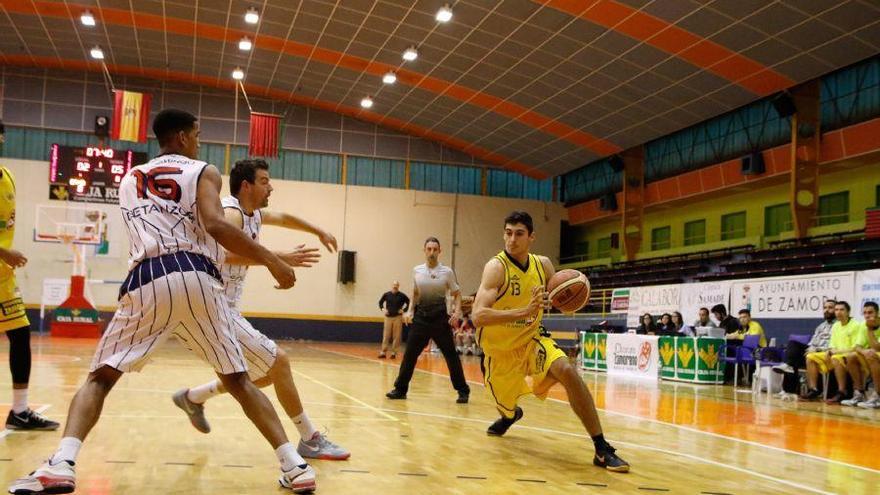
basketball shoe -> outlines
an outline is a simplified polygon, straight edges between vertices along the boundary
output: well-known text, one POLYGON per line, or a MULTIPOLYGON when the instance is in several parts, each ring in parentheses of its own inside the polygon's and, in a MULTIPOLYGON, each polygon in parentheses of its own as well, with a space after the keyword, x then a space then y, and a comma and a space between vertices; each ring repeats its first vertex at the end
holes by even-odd
POLYGON ((630 468, 629 464, 616 455, 614 448, 606 444, 606 448, 600 452, 597 451, 593 460, 594 465, 601 467, 613 472, 629 472, 630 468))
POLYGON ((52 431, 57 429, 60 425, 58 422, 52 421, 29 408, 20 413, 15 413, 10 409, 5 425, 6 429, 15 430, 33 430, 52 431))
POLYGON ((311 439, 307 441, 300 440, 296 451, 304 458, 308 458, 328 460, 346 460, 351 456, 350 452, 329 440, 325 435, 320 432, 315 432, 311 439))
POLYGON ((174 404, 186 413, 190 421, 194 428, 203 433, 208 433, 212 430, 204 414, 204 408, 203 404, 199 404, 191 401, 187 396, 189 389, 181 389, 175 393, 172 397, 174 404))
POLYGON ((515 407, 515 414, 513 418, 502 417, 495 421, 487 430, 487 434, 491 436, 503 436, 513 424, 521 419, 524 415, 523 410, 519 407, 515 407))
POLYGON ((54 465, 48 460, 28 476, 15 480, 8 488, 9 493, 21 495, 24 494, 63 494, 75 492, 75 470, 72 462, 64 461, 60 461, 54 465))
POLYGON ((279 479, 279 483, 282 487, 291 489, 295 493, 310 493, 316 490, 316 474, 313 468, 309 464, 295 467, 289 471, 283 471, 279 479))

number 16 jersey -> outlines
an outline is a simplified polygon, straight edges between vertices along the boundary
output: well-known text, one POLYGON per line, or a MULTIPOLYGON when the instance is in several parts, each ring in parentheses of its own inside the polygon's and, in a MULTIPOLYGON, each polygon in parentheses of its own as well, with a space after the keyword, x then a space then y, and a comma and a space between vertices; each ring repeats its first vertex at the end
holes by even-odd
POLYGON ((120 207, 129 240, 129 270, 144 259, 184 251, 206 256, 217 266, 222 265, 224 252, 220 245, 206 231, 200 218, 196 199, 198 181, 208 163, 176 154, 165 154, 157 157, 144 164, 132 168, 120 183, 119 192, 120 207))

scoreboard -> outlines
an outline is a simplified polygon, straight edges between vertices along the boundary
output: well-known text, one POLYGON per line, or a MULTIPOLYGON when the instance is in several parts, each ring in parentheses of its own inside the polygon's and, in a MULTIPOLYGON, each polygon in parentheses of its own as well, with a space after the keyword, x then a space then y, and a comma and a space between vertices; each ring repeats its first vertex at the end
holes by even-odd
POLYGON ((118 187, 125 174, 134 166, 147 162, 147 153, 92 146, 78 147, 53 144, 50 151, 49 181, 50 185, 50 199, 55 199, 102 203, 118 203, 118 187))

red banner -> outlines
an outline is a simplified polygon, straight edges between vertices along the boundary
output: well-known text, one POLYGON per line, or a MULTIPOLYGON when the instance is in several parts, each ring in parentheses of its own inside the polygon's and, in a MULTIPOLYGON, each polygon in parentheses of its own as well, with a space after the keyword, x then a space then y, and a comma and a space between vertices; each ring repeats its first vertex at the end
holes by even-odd
POLYGON ((251 112, 250 129, 249 155, 253 156, 272 157, 277 157, 279 150, 279 139, 280 123, 281 117, 277 115, 257 113, 251 112))

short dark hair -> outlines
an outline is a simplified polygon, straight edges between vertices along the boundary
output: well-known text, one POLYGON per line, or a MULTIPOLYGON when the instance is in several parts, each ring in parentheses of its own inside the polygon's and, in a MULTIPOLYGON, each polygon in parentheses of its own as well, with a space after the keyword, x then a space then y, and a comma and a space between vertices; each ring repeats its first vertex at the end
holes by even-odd
POLYGON ((850 304, 848 302, 844 301, 838 301, 834 304, 837 305, 841 305, 845 307, 847 311, 848 312, 852 311, 851 310, 850 304))
POLYGON ((431 236, 426 239, 423 245, 423 247, 427 245, 428 243, 433 242, 438 244, 439 247, 440 245, 440 241, 435 237, 431 236))
POLYGON ((259 169, 269 171, 269 165, 265 160, 259 159, 245 159, 236 161, 230 173, 230 191, 233 196, 238 196, 243 181, 254 184, 256 180, 256 170, 259 169))
POLYGON ((718 313, 723 316, 722 317, 727 315, 727 310, 724 304, 717 304, 712 307, 711 312, 714 313, 718 313))
POLYGON ((745 314, 751 317, 751 313, 749 309, 743 309, 739 310, 738 314, 741 315, 745 314))
POLYGON ((704 307, 700 307, 702 308, 699 308, 698 312, 706 311, 708 315, 709 311, 710 312, 708 308, 704 307))
POLYGON ((507 225, 523 224, 526 227, 529 234, 532 234, 534 229, 532 217, 531 218, 530 214, 524 211, 512 211, 504 220, 505 227, 507 225))
POLYGON ((876 302, 872 301, 866 301, 863 306, 863 310, 865 308, 871 307, 876 311, 880 312, 880 308, 876 302))
POLYGON ((829 302, 835 305, 837 304, 837 301, 834 299, 828 299, 824 301, 823 306, 825 302, 826 303, 830 303, 829 302))
POLYGON ((168 108, 160 111, 153 120, 152 130, 158 141, 161 146, 166 146, 171 137, 181 131, 190 131, 198 120, 197 117, 190 113, 179 109, 168 108))

